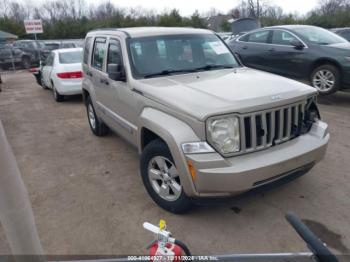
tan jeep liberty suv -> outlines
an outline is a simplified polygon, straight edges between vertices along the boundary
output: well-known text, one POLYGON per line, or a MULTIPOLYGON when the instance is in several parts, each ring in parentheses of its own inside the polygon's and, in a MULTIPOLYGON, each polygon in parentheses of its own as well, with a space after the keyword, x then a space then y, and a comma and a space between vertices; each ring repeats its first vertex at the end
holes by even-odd
POLYGON ((324 157, 329 139, 328 127, 326 123, 322 122, 316 105, 316 90, 299 82, 268 73, 248 68, 241 64, 217 35, 211 31, 202 29, 145 27, 143 28, 99 29, 88 33, 85 39, 83 69, 84 73, 83 92, 89 123, 93 133, 98 136, 104 136, 110 128, 139 149, 140 157, 140 171, 145 188, 156 203, 163 208, 174 213, 182 213, 190 209, 193 198, 223 197, 238 194, 275 181, 298 172, 305 173, 324 157))

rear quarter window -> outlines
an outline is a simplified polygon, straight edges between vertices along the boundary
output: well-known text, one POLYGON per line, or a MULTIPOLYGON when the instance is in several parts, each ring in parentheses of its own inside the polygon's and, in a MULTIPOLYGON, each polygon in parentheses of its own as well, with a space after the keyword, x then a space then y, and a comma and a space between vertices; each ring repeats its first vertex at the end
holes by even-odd
POLYGON ((83 60, 84 64, 88 64, 89 57, 91 46, 92 37, 87 37, 85 41, 84 51, 83 60))

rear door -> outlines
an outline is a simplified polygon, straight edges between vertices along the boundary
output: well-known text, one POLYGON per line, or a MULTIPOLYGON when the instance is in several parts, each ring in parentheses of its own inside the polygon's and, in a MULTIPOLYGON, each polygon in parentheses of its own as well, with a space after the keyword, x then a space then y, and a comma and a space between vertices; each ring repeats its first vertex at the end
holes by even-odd
POLYGON ((268 46, 268 42, 270 41, 271 34, 271 30, 258 30, 247 34, 237 39, 236 43, 236 47, 234 51, 239 54, 245 66, 246 66, 258 69, 265 70, 268 68, 268 64, 266 60, 268 55, 265 50, 268 46))
POLYGON ((95 93, 97 106, 97 109, 102 111, 104 114, 104 109, 108 103, 108 89, 109 89, 108 85, 104 80, 108 77, 106 72, 105 63, 106 59, 107 43, 107 37, 95 37, 92 52, 91 61, 91 65, 89 70, 87 73, 91 78, 95 93))

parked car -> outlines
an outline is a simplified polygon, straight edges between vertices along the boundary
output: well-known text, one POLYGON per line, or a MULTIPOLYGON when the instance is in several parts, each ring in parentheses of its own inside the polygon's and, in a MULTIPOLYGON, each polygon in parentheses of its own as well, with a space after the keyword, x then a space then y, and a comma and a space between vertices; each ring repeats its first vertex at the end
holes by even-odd
POLYGON ((316 102, 317 90, 305 84, 275 75, 242 66, 218 36, 205 29, 148 27, 146 28, 104 29, 90 32, 86 35, 83 64, 83 95, 87 111, 88 122, 93 133, 97 136, 104 136, 110 128, 138 148, 140 155, 140 172, 145 188, 153 200, 164 209, 177 213, 185 212, 191 208, 193 198, 222 197, 238 194, 272 182, 286 176, 306 173, 319 161, 324 157, 329 137, 327 124, 321 121, 316 102))
POLYGON ((238 54, 241 59, 246 66, 290 77, 309 80, 313 86, 323 95, 331 94, 341 89, 349 88, 350 84, 350 43, 343 38, 327 30, 318 27, 299 25, 288 25, 263 28, 247 33, 228 44, 234 53, 238 54))
POLYGON ((54 99, 58 102, 64 101, 64 96, 71 95, 82 94, 82 62, 83 48, 72 48, 70 49, 58 49, 51 52, 48 56, 45 62, 42 63, 41 71, 41 85, 44 89, 49 88, 53 90, 54 99))
POLYGON ((45 41, 46 50, 47 49, 51 51, 57 49, 72 48, 76 48, 80 47, 77 43, 73 42, 65 41, 45 41))
POLYGON ((43 41, 37 40, 18 40, 13 43, 13 46, 21 49, 25 52, 31 54, 32 58, 33 56, 33 60, 32 62, 37 65, 39 65, 40 61, 41 60, 45 60, 50 51, 51 50, 46 49, 45 43, 43 41))
POLYGON ((2 45, 0 48, 0 67, 3 69, 7 69, 14 66, 29 69, 33 61, 34 57, 29 53, 25 52, 22 50, 18 48, 14 47, 10 45, 2 45))
POLYGON ((348 41, 350 42, 350 29, 349 27, 347 28, 337 28, 331 29, 331 31, 339 35, 344 38, 348 41))

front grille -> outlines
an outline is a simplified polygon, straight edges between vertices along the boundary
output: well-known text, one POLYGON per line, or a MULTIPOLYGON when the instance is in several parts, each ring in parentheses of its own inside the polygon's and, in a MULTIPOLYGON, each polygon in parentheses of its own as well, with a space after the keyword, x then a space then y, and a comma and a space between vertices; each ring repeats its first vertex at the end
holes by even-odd
POLYGON ((305 113, 305 109, 306 101, 262 111, 240 115, 241 150, 239 153, 247 153, 265 149, 272 146, 292 139, 296 137, 300 134, 302 123, 305 113))

